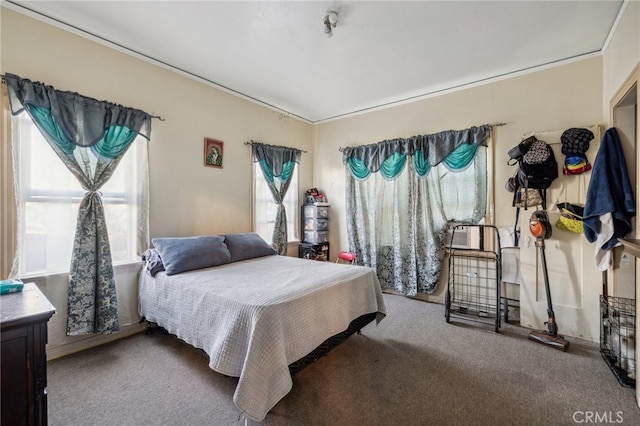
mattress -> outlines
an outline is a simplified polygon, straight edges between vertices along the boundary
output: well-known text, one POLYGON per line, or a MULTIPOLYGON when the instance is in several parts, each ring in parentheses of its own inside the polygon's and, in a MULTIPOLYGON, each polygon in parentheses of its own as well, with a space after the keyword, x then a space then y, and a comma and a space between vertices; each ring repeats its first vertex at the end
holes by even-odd
POLYGON ((235 405, 250 419, 261 421, 273 406, 291 390, 292 382, 289 365, 302 359, 329 338, 346 330, 353 320, 367 314, 375 314, 377 324, 385 317, 386 311, 378 279, 374 271, 368 267, 314 261, 284 256, 266 256, 168 276, 163 271, 153 277, 143 272, 139 277, 140 314, 149 321, 154 322, 186 342, 205 351, 209 357, 209 365, 213 370, 239 379, 233 398, 235 405))

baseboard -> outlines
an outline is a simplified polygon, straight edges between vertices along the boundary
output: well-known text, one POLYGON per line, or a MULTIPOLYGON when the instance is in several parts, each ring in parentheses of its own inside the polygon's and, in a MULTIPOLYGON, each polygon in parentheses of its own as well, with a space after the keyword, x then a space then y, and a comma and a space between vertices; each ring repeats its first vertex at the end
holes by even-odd
POLYGON ((106 335, 98 335, 88 336, 84 339, 65 344, 54 346, 47 345, 47 359, 48 361, 98 346, 117 340, 124 338, 146 331, 146 324, 132 324, 134 325, 123 326, 119 332, 106 335))
MULTIPOLYGON (((436 291, 435 294, 426 294, 420 293, 414 296, 406 296, 414 299, 427 302, 439 304, 443 304, 443 306, 445 302, 444 297, 444 292, 440 291, 436 291)), ((383 289, 383 293, 405 296, 401 293, 397 291, 390 289, 383 289)), ((446 283, 445 286, 446 289, 446 283)))

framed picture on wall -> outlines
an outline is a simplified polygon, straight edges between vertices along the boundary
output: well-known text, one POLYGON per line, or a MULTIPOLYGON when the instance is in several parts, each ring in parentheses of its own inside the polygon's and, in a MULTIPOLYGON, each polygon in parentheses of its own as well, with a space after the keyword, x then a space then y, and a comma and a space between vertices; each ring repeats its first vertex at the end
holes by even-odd
POLYGON ((209 138, 204 138, 204 165, 207 166, 221 168, 223 167, 223 142, 221 141, 209 138))

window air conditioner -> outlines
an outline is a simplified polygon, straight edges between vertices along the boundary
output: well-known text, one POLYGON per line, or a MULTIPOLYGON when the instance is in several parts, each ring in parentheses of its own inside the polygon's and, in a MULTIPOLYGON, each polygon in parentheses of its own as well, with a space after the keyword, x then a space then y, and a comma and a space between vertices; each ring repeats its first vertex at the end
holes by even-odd
POLYGON ((445 236, 445 248, 463 249, 482 250, 486 248, 482 238, 481 227, 471 225, 469 226, 454 223, 448 226, 445 236))
POLYGON ((454 233, 454 228, 457 224, 451 224, 447 229, 445 236, 445 248, 452 248, 465 249, 470 248, 470 232, 468 228, 463 226, 458 226, 454 233))

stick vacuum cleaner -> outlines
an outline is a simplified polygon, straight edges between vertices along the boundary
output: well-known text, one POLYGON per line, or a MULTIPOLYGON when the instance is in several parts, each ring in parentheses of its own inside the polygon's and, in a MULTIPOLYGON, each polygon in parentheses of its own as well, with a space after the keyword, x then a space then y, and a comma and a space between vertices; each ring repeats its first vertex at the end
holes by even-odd
POLYGON ((536 211, 531 215, 529 226, 530 232, 536 239, 535 245, 539 250, 542 262, 547 301, 547 306, 548 320, 545 324, 548 330, 540 331, 533 330, 529 333, 528 338, 533 341, 546 345, 559 350, 566 351, 570 343, 558 335, 558 328, 552 305, 547 266, 545 254, 545 245, 544 240, 550 238, 552 230, 546 211, 536 211))

